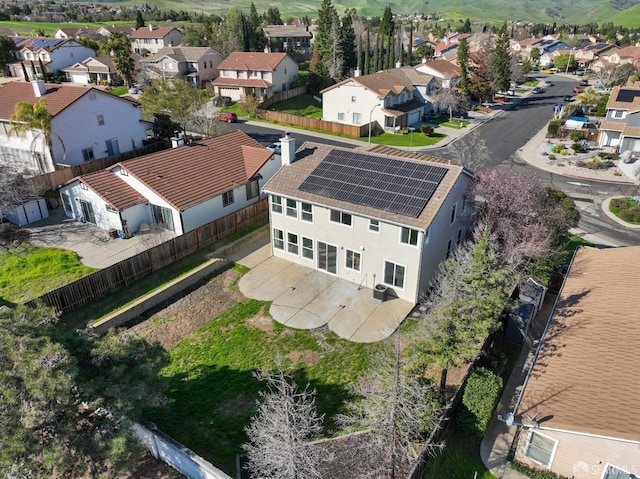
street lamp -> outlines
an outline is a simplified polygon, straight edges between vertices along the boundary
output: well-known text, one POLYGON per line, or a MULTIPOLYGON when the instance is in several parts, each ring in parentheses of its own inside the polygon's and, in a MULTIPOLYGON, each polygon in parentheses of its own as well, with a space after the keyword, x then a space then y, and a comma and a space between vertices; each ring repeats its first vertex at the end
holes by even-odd
POLYGON ((572 47, 571 52, 567 61, 565 72, 566 75, 568 72, 569 67, 571 60, 571 59, 574 55, 573 56, 574 48, 575 47, 572 47))
POLYGON ((368 142, 370 145, 371 141, 371 131, 372 115, 373 111, 378 107, 381 107, 382 105, 378 103, 379 104, 374 105, 372 109, 370 110, 369 121, 368 138, 368 142))

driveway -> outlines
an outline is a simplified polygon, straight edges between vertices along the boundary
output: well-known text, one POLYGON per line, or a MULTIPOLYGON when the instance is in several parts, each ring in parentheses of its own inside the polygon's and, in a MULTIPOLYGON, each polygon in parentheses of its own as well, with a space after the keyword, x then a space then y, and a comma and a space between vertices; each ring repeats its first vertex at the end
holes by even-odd
POLYGON ((380 341, 390 336, 411 311, 414 305, 407 301, 395 298, 385 301, 376 300, 373 296, 373 290, 323 272, 299 265, 271 256, 271 245, 265 245, 249 256, 238 259, 239 263, 252 269, 239 280, 239 287, 244 296, 265 301, 271 301, 270 314, 277 321, 287 326, 299 329, 314 329, 326 326, 340 337, 355 342, 369 343, 380 341))
POLYGON ((36 246, 48 248, 59 248, 71 250, 77 253, 81 263, 87 266, 100 269, 112 265, 169 239, 174 236, 172 232, 160 229, 153 230, 140 235, 136 235, 129 239, 111 238, 108 232, 88 223, 81 223, 66 217, 61 207, 49 211, 49 218, 30 224, 26 228, 30 233, 31 242, 36 246))

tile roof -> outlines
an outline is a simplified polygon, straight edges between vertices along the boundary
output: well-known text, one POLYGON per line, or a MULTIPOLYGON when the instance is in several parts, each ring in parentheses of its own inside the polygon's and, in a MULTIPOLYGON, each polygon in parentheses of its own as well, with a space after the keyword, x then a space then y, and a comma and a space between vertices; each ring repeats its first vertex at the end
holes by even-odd
POLYGON ((172 31, 177 30, 175 27, 169 26, 163 26, 161 27, 149 25, 137 29, 130 34, 130 38, 134 39, 155 38, 163 38, 170 34, 172 31))
POLYGON ((392 70, 384 70, 371 74, 357 77, 349 78, 327 88, 321 91, 322 94, 331 90, 350 83, 355 83, 359 84, 383 98, 391 94, 399 94, 404 91, 413 92, 415 89, 411 81, 404 75, 398 73, 394 74, 392 70))
POLYGON ((99 171, 78 177, 72 181, 78 180, 86 185, 107 203, 118 211, 142 202, 146 201, 145 197, 124 181, 119 176, 108 170, 101 170, 99 171))
MULTIPOLYGON (((53 117, 73 103, 81 97, 91 91, 103 93, 99 90, 82 86, 51 84, 45 84, 48 92, 42 97, 46 99, 47 109, 53 117)), ((33 84, 21 81, 19 82, 11 82, 0 88, 0 119, 9 119, 11 115, 15 112, 15 104, 18 102, 26 102, 34 104, 40 99, 34 95, 33 84)))
POLYGON ((603 121, 600 125, 600 129, 603 130, 620 131, 620 132, 624 130, 625 126, 625 124, 621 122, 603 121))
POLYGON ((632 112, 640 110, 640 87, 626 86, 613 86, 606 108, 609 109, 623 109, 632 112), (620 92, 623 92, 623 97, 625 91, 629 92, 631 93, 630 97, 633 101, 620 101, 619 98, 620 92))
POLYGON ((640 58, 640 47, 631 45, 626 47, 618 49, 611 53, 612 55, 616 55, 621 58, 640 58))
POLYGON ((157 53, 150 57, 141 60, 144 62, 152 62, 161 60, 163 57, 168 56, 180 62, 197 62, 205 55, 211 53, 217 53, 215 50, 209 47, 192 47, 172 46, 168 46, 160 49, 157 53))
MULTIPOLYGON (((264 185, 263 190, 288 197, 301 199, 313 203, 349 212, 367 217, 379 219, 416 228, 427 228, 441 207, 446 197, 457 180, 463 173, 463 167, 447 164, 447 172, 429 201, 419 216, 415 218, 367 206, 339 200, 300 190, 300 186, 328 154, 334 149, 351 150, 313 142, 305 142, 297 151, 297 161, 290 165, 284 166, 264 185)), ((370 151, 363 152, 368 155, 387 158, 390 163, 397 160, 424 163, 427 155, 416 157, 390 155, 385 152, 381 153, 370 151)), ((426 160, 440 167, 444 166, 442 160, 432 161, 426 160)))
POLYGON ((250 87, 262 87, 269 88, 273 84, 263 79, 243 79, 224 77, 219 76, 213 81, 213 85, 220 86, 227 86, 250 87))
POLYGON ((99 73, 117 72, 113 60, 110 56, 98 56, 94 57, 90 57, 80 62, 78 62, 61 70, 65 72, 69 71, 70 72, 76 71, 81 72, 101 72, 99 73), (94 62, 98 62, 101 65, 88 65, 94 62))
POLYGON ((640 274, 640 246, 605 249, 582 247, 577 251, 557 301, 557 305, 523 394, 518 413, 532 415, 539 411, 539 418, 548 418, 539 426, 550 428, 636 441, 640 441, 640 382, 637 377, 640 366, 640 355, 637 348, 640 343, 640 274))
POLYGON ((429 62, 420 64, 415 66, 414 68, 418 69, 421 67, 426 67, 440 74, 444 78, 455 78, 460 76, 460 68, 456 65, 447 60, 438 59, 429 62))
POLYGON ((428 85, 434 78, 432 75, 419 71, 411 67, 403 67, 390 70, 391 73, 396 75, 402 78, 403 77, 407 79, 412 85, 428 85))
POLYGON ((131 175, 138 179, 177 209, 182 210, 206 200, 245 183, 255 175, 265 162, 272 158, 273 152, 239 130, 218 136, 200 140, 188 145, 134 158, 118 164, 110 168, 122 167, 131 175))
POLYGON ((220 63, 219 70, 260 71, 273 71, 277 66, 288 55, 285 53, 272 53, 250 52, 232 52, 227 58, 220 63))

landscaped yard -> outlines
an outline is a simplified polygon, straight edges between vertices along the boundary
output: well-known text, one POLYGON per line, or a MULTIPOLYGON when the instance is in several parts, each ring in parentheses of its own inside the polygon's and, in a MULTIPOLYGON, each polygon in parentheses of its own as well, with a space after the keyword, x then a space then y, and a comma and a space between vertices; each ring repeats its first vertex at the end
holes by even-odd
POLYGON ((322 107, 321 103, 315 100, 311 94, 307 93, 302 95, 288 99, 270 106, 268 110, 280 112, 299 116, 315 118, 318 119, 322 117, 322 107))
POLYGON ((24 303, 58 287, 64 285, 90 273, 95 270, 81 264, 76 253, 68 250, 48 248, 39 248, 24 242, 19 247, 6 249, 0 247, 0 305, 5 302, 16 303, 24 303))
POLYGON ((438 117, 430 118, 429 123, 450 128, 459 129, 463 128, 469 125, 469 121, 454 118, 450 120, 448 116, 442 116, 438 117))
POLYGON ((615 198, 610 201, 610 210, 615 216, 628 223, 633 224, 640 225, 640 206, 637 199, 628 197, 623 198, 615 198))
MULTIPOLYGON (((372 136, 371 143, 393 146, 403 147, 420 146, 427 146, 435 144, 447 136, 439 133, 435 133, 431 136, 426 136, 418 130, 412 133, 402 134, 384 133, 377 136, 372 136)), ((366 140, 363 137, 362 140, 366 140)))
POLYGON ((116 96, 120 96, 124 95, 128 93, 128 87, 126 86, 119 86, 121 87, 113 88, 110 92, 111 94, 116 96))

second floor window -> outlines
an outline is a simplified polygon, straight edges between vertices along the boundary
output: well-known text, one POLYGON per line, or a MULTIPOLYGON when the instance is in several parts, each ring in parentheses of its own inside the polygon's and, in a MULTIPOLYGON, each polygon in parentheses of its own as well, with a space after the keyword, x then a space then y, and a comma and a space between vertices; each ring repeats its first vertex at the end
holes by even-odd
POLYGON ((272 211, 278 213, 282 213, 283 210, 282 205, 282 199, 284 199, 280 196, 274 195, 273 194, 271 198, 272 206, 272 211))
POLYGON ((337 223, 342 223, 340 224, 351 226, 352 224, 352 215, 338 210, 330 210, 330 221, 337 223))
POLYGON ((301 219, 304 221, 313 222, 313 212, 312 205, 308 203, 301 202, 301 219))
POLYGON ((417 245, 418 241, 418 231, 413 229, 403 227, 401 231, 401 242, 405 244, 413 245, 417 245))
POLYGON ((286 215, 294 218, 297 218, 297 201, 293 199, 287 199, 286 202, 286 215))

